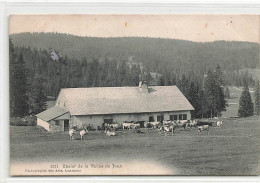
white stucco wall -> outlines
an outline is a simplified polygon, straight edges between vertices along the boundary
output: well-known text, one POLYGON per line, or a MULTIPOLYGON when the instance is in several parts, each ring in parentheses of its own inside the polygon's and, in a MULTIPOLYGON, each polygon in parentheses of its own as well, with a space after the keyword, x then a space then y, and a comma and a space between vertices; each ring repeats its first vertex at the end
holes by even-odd
POLYGON ((154 116, 154 120, 156 121, 157 119, 157 115, 164 115, 164 120, 170 120, 170 115, 176 115, 183 114, 187 114, 187 118, 188 120, 192 118, 191 117, 190 111, 178 111, 174 112, 170 112, 152 113, 132 114, 123 114, 103 115, 95 115, 75 116, 71 116, 71 125, 75 125, 79 128, 82 128, 83 125, 93 125, 94 127, 99 126, 101 127, 104 122, 104 119, 113 119, 113 122, 118 123, 122 123, 126 121, 143 121, 148 122, 149 120, 149 116, 154 116))
POLYGON ((69 113, 67 113, 63 115, 52 120, 48 122, 45 121, 39 118, 37 118, 37 125, 41 126, 48 131, 52 132, 53 131, 64 131, 64 120, 69 120, 69 126, 72 127, 71 120, 70 122, 70 117, 69 113))
POLYGON ((47 122, 39 118, 37 118, 37 125, 40 126, 41 126, 48 131, 50 131, 50 124, 47 122))

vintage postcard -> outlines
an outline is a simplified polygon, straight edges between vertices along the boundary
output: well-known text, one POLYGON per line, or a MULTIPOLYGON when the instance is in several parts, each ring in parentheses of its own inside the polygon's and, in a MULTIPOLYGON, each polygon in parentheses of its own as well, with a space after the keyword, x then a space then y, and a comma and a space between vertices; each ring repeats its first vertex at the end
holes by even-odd
POLYGON ((9 20, 9 71, 10 101, 10 176, 109 175, 259 175, 260 143, 259 102, 260 56, 260 15, 96 15, 10 15, 9 20))

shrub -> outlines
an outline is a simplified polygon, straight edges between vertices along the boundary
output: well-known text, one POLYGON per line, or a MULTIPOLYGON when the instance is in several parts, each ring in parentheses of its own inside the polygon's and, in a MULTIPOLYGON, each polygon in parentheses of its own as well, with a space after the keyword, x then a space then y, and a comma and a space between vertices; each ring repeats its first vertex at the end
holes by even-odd
POLYGON ((11 117, 10 120, 10 125, 13 126, 35 126, 37 125, 36 121, 36 117, 34 116, 26 116, 22 118, 20 117, 11 117))

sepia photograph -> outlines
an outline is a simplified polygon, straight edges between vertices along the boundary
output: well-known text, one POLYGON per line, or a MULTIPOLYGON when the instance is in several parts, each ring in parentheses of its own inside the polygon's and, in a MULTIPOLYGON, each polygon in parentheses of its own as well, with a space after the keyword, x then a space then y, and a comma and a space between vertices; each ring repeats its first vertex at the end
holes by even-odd
POLYGON ((128 14, 124 15, 102 14, 61 14, 29 15, 15 14, 9 16, 9 51, 10 161, 10 176, 40 176, 109 175, 223 176, 260 175, 260 105, 260 15, 154 15, 128 14))

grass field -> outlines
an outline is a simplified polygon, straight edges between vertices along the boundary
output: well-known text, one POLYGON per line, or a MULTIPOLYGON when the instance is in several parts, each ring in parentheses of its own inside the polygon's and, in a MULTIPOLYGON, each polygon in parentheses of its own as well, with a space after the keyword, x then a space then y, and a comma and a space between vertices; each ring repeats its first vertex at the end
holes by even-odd
MULTIPOLYGON (((118 162, 130 161, 133 160, 141 162, 148 161, 154 161, 170 169, 175 170, 174 174, 181 175, 255 175, 259 174, 260 135, 260 122, 259 117, 250 117, 252 118, 230 119, 224 119, 223 128, 211 127, 209 135, 203 134, 198 136, 195 130, 190 130, 177 132, 172 136, 169 134, 166 136, 155 131, 151 131, 141 134, 125 133, 119 132, 118 136, 112 137, 105 136, 103 132, 90 132, 83 141, 77 140, 70 141, 69 136, 67 132, 56 132, 54 133, 46 132, 39 127, 10 127, 10 131, 11 163, 21 162, 23 163, 51 161, 62 161, 66 160, 75 161, 86 161, 90 160, 118 162)), ((141 168, 139 173, 142 174, 141 168)))

